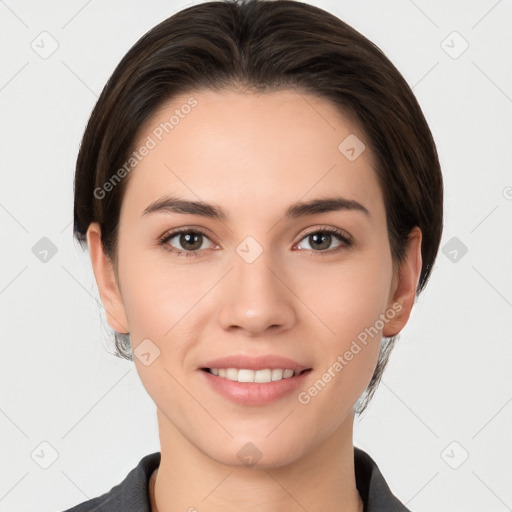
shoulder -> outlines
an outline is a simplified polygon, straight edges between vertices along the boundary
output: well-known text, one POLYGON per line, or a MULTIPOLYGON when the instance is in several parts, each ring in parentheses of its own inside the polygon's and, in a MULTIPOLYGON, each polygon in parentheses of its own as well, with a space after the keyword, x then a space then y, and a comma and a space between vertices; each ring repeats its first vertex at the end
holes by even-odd
POLYGON ((364 503, 364 512, 412 512, 392 493, 379 468, 376 463, 369 454, 359 448, 354 446, 354 457, 356 485, 364 503))
POLYGON ((161 452, 156 452, 145 456, 140 460, 136 467, 131 470, 123 481, 111 488, 111 490, 97 497, 87 500, 68 509, 62 512, 151 512, 149 497, 149 480, 153 472, 160 464, 161 452))

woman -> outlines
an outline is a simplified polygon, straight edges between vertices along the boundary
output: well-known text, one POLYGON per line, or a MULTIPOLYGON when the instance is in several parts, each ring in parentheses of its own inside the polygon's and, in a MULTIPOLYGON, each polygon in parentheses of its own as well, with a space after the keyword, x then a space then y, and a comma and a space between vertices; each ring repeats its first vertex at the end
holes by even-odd
POLYGON ((281 510, 408 511, 390 490, 372 457, 353 445, 353 415, 363 412, 375 392, 397 335, 407 323, 415 298, 428 282, 442 233, 443 195, 442 178, 434 141, 417 101, 402 76, 377 47, 338 18, 318 8, 292 0, 202 3, 178 12, 145 34, 122 59, 100 96, 85 131, 78 158, 75 180, 75 236, 87 245, 108 322, 115 331, 118 354, 133 359, 145 389, 156 404, 161 451, 144 457, 119 485, 69 511, 281 510))

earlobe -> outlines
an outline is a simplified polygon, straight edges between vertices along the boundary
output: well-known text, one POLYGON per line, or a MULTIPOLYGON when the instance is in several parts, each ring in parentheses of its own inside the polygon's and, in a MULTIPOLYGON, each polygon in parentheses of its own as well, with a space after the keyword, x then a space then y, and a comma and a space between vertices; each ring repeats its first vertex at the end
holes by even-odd
POLYGON ((394 310, 396 314, 385 326, 383 330, 383 335, 387 337, 392 337, 399 333, 405 326, 410 316, 413 307, 422 266, 421 246, 422 234, 420 228, 416 226, 410 231, 408 244, 406 252, 399 269, 398 273, 395 277, 391 295, 388 307, 394 310))
POLYGON ((89 250, 91 261, 101 300, 105 309, 107 321, 114 330, 120 333, 129 333, 128 324, 125 310, 112 262, 105 253, 101 239, 101 227, 95 222, 90 224, 86 234, 87 244, 89 250))

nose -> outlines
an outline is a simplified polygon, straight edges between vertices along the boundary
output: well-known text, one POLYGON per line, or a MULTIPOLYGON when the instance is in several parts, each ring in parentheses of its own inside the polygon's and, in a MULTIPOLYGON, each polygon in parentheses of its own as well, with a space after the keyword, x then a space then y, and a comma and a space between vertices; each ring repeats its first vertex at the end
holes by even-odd
POLYGON ((222 328, 226 330, 241 330, 253 336, 263 333, 266 329, 271 329, 275 332, 291 328, 296 320, 296 313, 293 301, 293 294, 290 290, 287 277, 270 259, 266 257, 264 252, 256 261, 249 263, 240 258, 236 257, 234 261, 234 267, 224 280, 219 293, 219 299, 221 303, 219 318, 222 328))

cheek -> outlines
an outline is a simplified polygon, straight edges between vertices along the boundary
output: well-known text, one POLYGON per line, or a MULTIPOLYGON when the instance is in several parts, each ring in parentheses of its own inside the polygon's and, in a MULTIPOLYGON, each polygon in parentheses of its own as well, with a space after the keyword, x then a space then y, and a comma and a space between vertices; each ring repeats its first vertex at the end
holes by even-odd
POLYGON ((133 341, 138 342, 133 336, 141 338, 152 337, 163 339, 172 335, 174 325, 180 321, 207 290, 206 286, 208 279, 199 279, 197 275, 185 261, 182 265, 172 264, 171 255, 167 258, 165 249, 156 247, 144 248, 147 240, 137 238, 136 234, 126 234, 124 238, 119 239, 119 252, 123 255, 119 262, 119 271, 122 288, 123 299, 133 341))
POLYGON ((322 398, 315 399, 317 406, 333 400, 339 404, 338 413, 345 414, 344 405, 353 403, 361 394, 368 384, 375 369, 380 348, 383 324, 381 319, 386 310, 392 276, 392 264, 390 254, 385 251, 368 250, 362 252, 338 265, 317 265, 314 272, 296 272, 302 277, 296 282, 298 294, 321 321, 316 321, 318 336, 318 346, 323 348, 315 354, 318 365, 317 370, 320 381, 311 391, 313 396, 325 387, 329 391, 322 393, 322 398))
POLYGON ((200 315, 202 303, 201 299, 211 287, 211 276, 200 279, 197 272, 183 271, 177 265, 156 264, 149 258, 138 258, 133 251, 130 256, 125 258, 120 278, 123 285, 123 297, 129 324, 130 335, 135 355, 134 359, 142 384, 157 406, 164 410, 171 410, 176 421, 185 416, 190 406, 190 395, 178 384, 183 381, 188 352, 195 343, 200 331, 199 327, 204 324, 204 317, 200 315), (152 359, 155 353, 159 354, 147 365, 136 355, 148 351, 152 359), (141 349, 137 350, 140 343, 141 349))
POLYGON ((373 250, 359 252, 341 262, 312 264, 307 262, 302 262, 293 271, 293 288, 298 297, 315 313, 319 320, 320 333, 325 340, 349 341, 365 329, 375 324, 380 314, 385 312, 392 278, 392 268, 390 255, 373 250))

